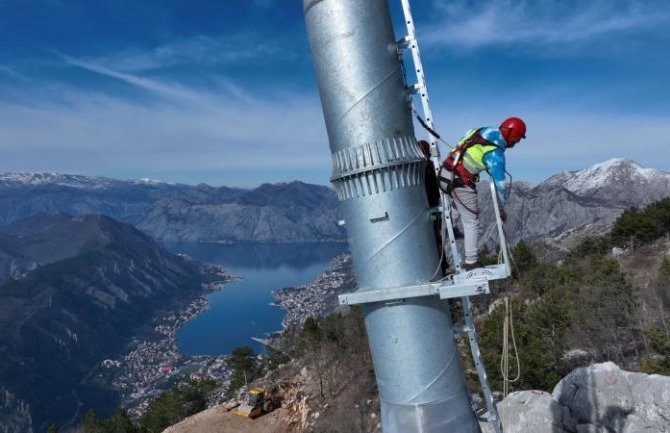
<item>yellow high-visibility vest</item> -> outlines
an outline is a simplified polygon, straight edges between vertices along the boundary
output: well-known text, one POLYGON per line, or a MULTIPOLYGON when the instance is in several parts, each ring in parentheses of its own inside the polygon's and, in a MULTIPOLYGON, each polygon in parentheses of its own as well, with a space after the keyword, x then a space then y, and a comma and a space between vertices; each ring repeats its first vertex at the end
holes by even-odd
MULTIPOLYGON (((483 159, 486 154, 499 148, 495 145, 479 144, 472 144, 461 154, 461 160, 463 165, 468 171, 474 175, 478 175, 482 171, 486 170, 486 166, 483 159)), ((463 139, 459 142, 459 146, 463 144, 482 128, 479 128, 468 131, 463 139)))

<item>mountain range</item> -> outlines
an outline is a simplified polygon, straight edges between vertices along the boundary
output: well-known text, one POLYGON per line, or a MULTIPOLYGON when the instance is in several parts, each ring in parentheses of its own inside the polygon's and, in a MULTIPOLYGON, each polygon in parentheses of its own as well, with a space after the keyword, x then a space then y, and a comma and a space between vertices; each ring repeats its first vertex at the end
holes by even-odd
POLYGON ((340 241, 345 239, 344 229, 336 224, 339 218, 338 201, 334 191, 327 187, 295 182, 262 185, 254 189, 215 187, 202 184, 193 186, 178 184, 170 184, 147 180, 123 181, 106 178, 45 173, 41 174, 0 174, 0 226, 35 214, 56 211, 74 215, 103 214, 134 226, 158 241, 234 242, 295 242, 340 241))
MULTIPOLYGON (((670 195, 670 173, 642 167, 633 161, 622 159, 611 159, 582 170, 559 173, 536 185, 519 182, 513 183, 511 196, 506 209, 508 220, 504 227, 510 243, 523 239, 537 247, 549 258, 559 258, 584 237, 604 234, 624 210, 631 207, 642 207, 670 195)), ((484 228, 483 242, 495 235, 492 203, 487 185, 480 185, 480 190, 486 192, 480 195, 480 206, 484 228)))
MULTIPOLYGON (((346 230, 336 223, 341 217, 335 192, 329 187, 295 182, 262 185, 254 189, 169 184, 150 180, 122 181, 107 178, 52 174, 0 174, 0 226, 38 213, 58 211, 76 215, 99 213, 132 225, 159 241, 232 242, 305 242, 346 240, 346 230)), ((509 219, 505 229, 511 242, 523 238, 559 253, 567 249, 584 236, 604 233, 625 208, 643 206, 670 194, 670 173, 643 167, 631 160, 612 159, 583 170, 559 173, 536 185, 520 182, 514 182, 507 211, 509 219)), ((492 206, 486 185, 480 185, 480 206, 485 227, 483 240, 493 232, 492 206)))
MULTIPOLYGON (((202 294, 202 284, 208 280, 195 263, 169 253, 144 234, 131 226, 101 215, 71 216, 60 213, 42 214, 18 221, 0 229, 1 246, 0 251, 0 351, 2 358, 0 365, 0 389, 4 402, 0 407, 0 431, 22 432, 46 430, 46 423, 63 424, 77 409, 80 402, 76 392, 97 395, 105 391, 79 387, 83 380, 104 358, 118 355, 132 339, 142 332, 150 332, 150 320, 162 311, 168 311, 202 294), (16 426, 18 420, 29 425, 16 426)), ((114 395, 108 391, 105 398, 114 404, 114 395)))

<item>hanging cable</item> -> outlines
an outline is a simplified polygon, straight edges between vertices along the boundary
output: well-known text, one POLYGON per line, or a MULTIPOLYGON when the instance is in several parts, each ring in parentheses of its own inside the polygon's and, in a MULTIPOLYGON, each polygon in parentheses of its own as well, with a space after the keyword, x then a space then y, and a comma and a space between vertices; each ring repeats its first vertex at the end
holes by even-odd
POLYGON ((507 397, 509 393, 509 384, 516 382, 520 379, 521 375, 520 361, 516 344, 513 320, 513 310, 509 304, 509 297, 504 297, 505 309, 505 314, 503 326, 503 346, 500 366, 503 379, 503 399, 507 397), (512 343, 517 366, 516 371, 516 376, 514 379, 510 379, 509 374, 509 360, 510 356, 509 349, 509 337, 511 336, 512 343))
POLYGON ((440 134, 430 127, 417 111, 412 103, 410 101, 410 108, 423 128, 438 140, 446 145, 450 148, 455 148, 455 147, 441 138, 440 134))

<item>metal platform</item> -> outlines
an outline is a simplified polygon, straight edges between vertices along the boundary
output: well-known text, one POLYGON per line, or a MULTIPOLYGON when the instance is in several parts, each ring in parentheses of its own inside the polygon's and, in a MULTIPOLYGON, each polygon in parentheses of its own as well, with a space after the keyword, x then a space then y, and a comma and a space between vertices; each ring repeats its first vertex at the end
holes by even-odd
POLYGON ((437 295, 442 299, 460 298, 491 293, 488 281, 507 278, 507 273, 505 265, 501 264, 476 269, 451 276, 447 280, 416 285, 392 288, 365 290, 339 295, 339 305, 352 305, 376 302, 388 302, 411 298, 437 295))

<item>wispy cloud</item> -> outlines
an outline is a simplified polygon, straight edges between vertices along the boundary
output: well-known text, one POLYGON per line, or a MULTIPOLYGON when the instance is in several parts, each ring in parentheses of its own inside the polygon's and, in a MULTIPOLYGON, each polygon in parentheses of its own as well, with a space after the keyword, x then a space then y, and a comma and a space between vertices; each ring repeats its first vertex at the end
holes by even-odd
POLYGON ((3 74, 8 76, 16 80, 18 80, 24 82, 28 82, 29 80, 25 77, 22 75, 18 73, 13 69, 9 67, 2 65, 0 65, 0 74, 3 74))
POLYGON ((101 65, 87 61, 81 60, 66 56, 63 57, 67 64, 81 68, 101 75, 119 80, 128 84, 159 95, 184 99, 189 99, 193 97, 192 93, 177 85, 167 85, 155 80, 145 78, 135 75, 116 71, 101 65))
POLYGON ((316 95, 306 98, 299 95, 258 95, 240 90, 240 86, 229 80, 221 80, 208 91, 187 88, 163 81, 120 72, 88 62, 65 57, 68 64, 120 81, 156 96, 145 103, 92 91, 57 85, 34 89, 41 97, 40 101, 0 102, 0 142, 6 155, 0 163, 0 171, 52 171, 142 177, 160 177, 166 173, 191 173, 192 182, 198 182, 197 172, 221 171, 219 182, 230 184, 249 183, 248 179, 238 181, 226 177, 226 172, 269 169, 262 177, 253 177, 255 183, 277 180, 272 169, 299 170, 322 167, 324 184, 329 173, 329 159, 320 107, 316 95))
POLYGON ((519 0, 472 1, 468 0, 434 0, 434 5, 439 17, 431 26, 422 40, 433 46, 446 46, 465 49, 472 49, 481 47, 520 44, 532 47, 562 46, 598 37, 629 30, 648 29, 667 23, 670 18, 670 4, 664 1, 613 0, 573 1, 549 0, 545 1, 519 0))
POLYGON ((127 72, 137 72, 181 65, 232 65, 270 57, 281 58, 277 55, 283 52, 279 44, 274 42, 274 40, 252 32, 246 32, 238 34, 218 37, 198 36, 176 41, 150 49, 129 48, 109 56, 95 59, 96 62, 117 70, 127 72))

